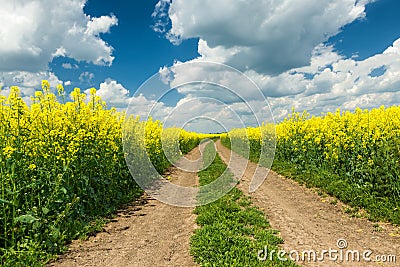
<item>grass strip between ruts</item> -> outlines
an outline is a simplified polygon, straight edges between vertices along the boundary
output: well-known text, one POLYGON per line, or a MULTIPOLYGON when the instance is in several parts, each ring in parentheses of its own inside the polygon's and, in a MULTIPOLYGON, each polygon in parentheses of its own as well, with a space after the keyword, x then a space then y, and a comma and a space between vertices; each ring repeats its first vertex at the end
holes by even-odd
MULTIPOLYGON (((191 248, 190 250, 196 262, 202 266, 298 266, 291 261, 279 259, 277 253, 280 249, 276 246, 284 241, 277 235, 277 231, 273 230, 265 216, 261 210, 252 204, 250 197, 245 196, 243 192, 235 187, 231 191, 221 198, 214 202, 206 205, 197 207, 194 212, 198 215, 196 221, 200 227, 190 239, 191 248)), ((226 166, 218 155, 215 150, 214 144, 210 143, 205 149, 203 155, 203 161, 207 163, 207 158, 215 156, 213 163, 207 168, 198 173, 200 186, 208 184, 218 178, 225 170, 226 166)))

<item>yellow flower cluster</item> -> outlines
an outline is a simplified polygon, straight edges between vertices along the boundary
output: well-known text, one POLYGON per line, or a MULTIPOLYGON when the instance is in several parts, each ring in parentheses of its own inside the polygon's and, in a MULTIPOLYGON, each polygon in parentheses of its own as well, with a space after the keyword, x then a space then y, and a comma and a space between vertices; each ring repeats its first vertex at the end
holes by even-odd
POLYGON ((135 118, 131 117, 125 120, 123 128, 123 143, 128 163, 132 172, 136 170, 137 174, 142 176, 151 175, 147 172, 153 167, 148 164, 148 159, 160 174, 175 161, 183 155, 187 153, 194 148, 204 139, 217 137, 219 135, 211 134, 204 134, 189 132, 180 128, 163 128, 160 121, 154 121, 151 117, 146 121, 142 121, 137 117, 135 118))
POLYGON ((385 165, 387 160, 392 161, 400 156, 398 148, 400 132, 400 107, 392 107, 386 108, 382 107, 378 109, 366 110, 356 109, 355 112, 341 112, 338 110, 334 113, 328 113, 321 117, 311 117, 306 113, 301 114, 294 113, 282 123, 277 126, 277 133, 278 143, 284 157, 294 159, 302 155, 304 161, 327 165, 331 168, 344 168, 347 172, 351 172, 356 167, 360 169, 369 166, 377 165, 377 167, 385 165))
MULTIPOLYGON (((283 161, 293 163, 304 169, 311 168, 326 169, 338 174, 356 184, 371 186, 383 185, 387 188, 395 188, 399 192, 399 186, 400 138, 400 107, 395 106, 387 108, 383 107, 377 109, 367 110, 357 109, 353 112, 338 110, 334 113, 328 113, 318 117, 311 117, 306 111, 302 113, 293 112, 282 122, 276 125, 276 159, 283 161)), ((260 145, 266 142, 261 136, 262 131, 271 127, 269 124, 258 128, 234 129, 222 138, 229 137, 232 144, 235 140, 241 141, 250 151, 250 159, 255 160, 260 153, 260 145)), ((268 142, 274 141, 270 138, 268 142)), ((273 132, 271 129, 266 132, 273 132)))
POLYGON ((257 162, 267 167, 270 167, 274 156, 275 146, 276 141, 275 132, 275 126, 272 124, 264 124, 260 127, 250 127, 237 129, 233 129, 227 133, 221 134, 221 139, 222 143, 226 145, 236 152, 247 158, 255 162, 257 162))

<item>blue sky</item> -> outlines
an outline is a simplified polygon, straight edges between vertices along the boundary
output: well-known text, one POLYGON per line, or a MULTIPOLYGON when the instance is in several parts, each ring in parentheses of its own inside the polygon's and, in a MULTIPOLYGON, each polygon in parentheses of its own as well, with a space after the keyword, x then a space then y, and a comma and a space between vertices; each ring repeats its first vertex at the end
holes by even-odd
POLYGON ((139 0, 141 1, 127 1, 123 0, 109 1, 91 0, 86 3, 84 10, 86 14, 96 17, 113 14, 118 18, 118 25, 110 29, 110 33, 105 33, 100 37, 114 48, 113 54, 115 58, 111 67, 98 67, 88 64, 78 64, 82 67, 77 70, 65 70, 61 64, 66 62, 65 58, 56 59, 51 66, 61 79, 73 81, 73 85, 84 88, 89 85, 81 82, 77 79, 82 72, 82 68, 88 67, 88 71, 96 74, 90 84, 96 87, 107 78, 115 79, 131 90, 137 88, 164 65, 172 65, 175 60, 185 61, 198 57, 196 39, 186 41, 179 46, 175 46, 168 40, 153 30, 154 20, 151 16, 154 10, 157 1, 139 0), (71 79, 75 76, 74 80, 71 79))
POLYGON ((254 125, 254 117, 260 121, 281 120, 294 108, 300 111, 306 109, 316 115, 338 108, 352 110, 356 107, 371 108, 383 105, 399 105, 400 98, 400 2, 395 0, 325 0, 283 1, 258 0, 234 2, 226 0, 181 0, 139 1, 61 0, 18 1, 1 0, 0 20, 4 26, 0 29, 0 81, 5 94, 9 85, 20 85, 25 99, 40 87, 40 79, 48 79, 52 85, 63 83, 68 92, 77 86, 84 90, 94 86, 110 106, 116 106, 122 110, 128 107, 138 115, 147 116, 149 107, 159 102, 153 116, 162 120, 168 117, 172 125, 184 125, 193 115, 208 117, 209 121, 202 119, 190 129, 201 131, 221 128, 212 120, 224 121, 226 128, 254 125), (227 68, 215 68, 199 63, 205 61, 226 64, 243 73, 241 77, 227 68), (154 86, 162 90, 179 87, 160 100, 154 98, 154 86), (165 66, 175 75, 167 84, 159 79, 165 66), (179 86, 191 80, 203 80, 220 85, 220 89, 206 84, 179 86), (236 94, 245 97, 234 100, 221 87, 233 88, 236 94), (170 116, 171 112, 184 103, 189 103, 184 112, 170 116), (259 88, 246 87, 246 78, 251 79, 259 88), (199 64, 195 67, 179 68, 180 63, 199 64), (154 80, 137 91, 141 85, 155 74, 154 80), (268 100, 270 111, 264 99, 260 99, 260 91, 268 100), (210 99, 218 100, 220 104, 211 103, 210 99), (233 117, 229 110, 239 116, 233 117))
POLYGON ((382 52, 397 39, 399 38, 400 34, 399 25, 400 27, 400 20, 398 15, 400 10, 400 2, 393 0, 380 0, 366 6, 366 18, 364 19, 358 20, 345 26, 341 32, 327 41, 335 46, 336 50, 347 57, 358 55, 357 60, 362 60, 382 52))

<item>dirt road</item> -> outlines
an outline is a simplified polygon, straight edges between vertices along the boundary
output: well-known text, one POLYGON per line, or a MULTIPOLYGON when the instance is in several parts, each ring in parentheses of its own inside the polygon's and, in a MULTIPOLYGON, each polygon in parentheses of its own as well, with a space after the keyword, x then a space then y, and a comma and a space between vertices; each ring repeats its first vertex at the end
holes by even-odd
MULTIPOLYGON (((303 266, 400 266, 400 229, 384 223, 377 225, 365 219, 355 218, 343 212, 343 204, 339 202, 335 204, 328 199, 319 196, 316 192, 282 176, 270 171, 264 183, 254 192, 250 194, 253 200, 254 204, 262 208, 268 216, 273 229, 279 230, 281 235, 285 242, 281 247, 287 252, 294 250, 301 255, 303 251, 310 250, 320 251, 332 249, 338 251, 337 255, 340 260, 338 240, 342 240, 340 246, 347 242, 347 247, 342 249, 344 262, 336 262, 329 260, 329 256, 325 253, 323 261, 315 262, 309 261, 307 256, 305 261, 297 262, 303 266), (368 258, 374 260, 379 256, 396 256, 396 262, 367 262, 362 259, 362 253, 366 250, 371 250, 372 254, 368 258), (360 262, 352 261, 352 256, 349 257, 350 261, 346 261, 346 255, 348 250, 358 250, 361 254, 360 262)), ((231 170, 235 173, 235 166, 247 166, 246 170, 238 187, 248 194, 250 182, 257 167, 255 163, 249 162, 235 153, 231 152, 218 141, 217 148, 222 159, 228 164, 232 157, 231 170)), ((333 260, 336 254, 332 252, 333 260)), ((316 254, 321 258, 320 254, 316 254)))
MULTIPOLYGON (((189 239, 196 227, 193 208, 185 208, 167 205, 145 195, 137 201, 119 212, 115 220, 104 227, 104 231, 85 241, 73 241, 69 248, 68 252, 61 256, 57 262, 49 264, 49 266, 100 266, 125 267, 138 266, 142 267, 151 266, 197 266, 189 253, 189 239)), ((182 171, 176 168, 170 168, 166 175, 170 177, 172 183, 184 186, 198 186, 198 178, 196 173, 182 171)), ((185 156, 192 161, 200 157, 199 149, 195 149, 185 156)))

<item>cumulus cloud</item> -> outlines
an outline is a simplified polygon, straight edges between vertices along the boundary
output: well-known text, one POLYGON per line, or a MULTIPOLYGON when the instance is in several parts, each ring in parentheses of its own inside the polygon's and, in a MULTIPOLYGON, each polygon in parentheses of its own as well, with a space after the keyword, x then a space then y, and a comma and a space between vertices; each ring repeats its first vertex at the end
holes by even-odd
POLYGON ((69 57, 79 61, 85 61, 100 65, 111 65, 113 61, 112 47, 99 37, 100 33, 108 32, 111 27, 117 24, 116 16, 104 16, 97 18, 93 18, 85 14, 83 10, 86 0, 62 0, 58 1, 46 0, 33 1, 19 0, 1 0, 0 19, 1 26, 0 31, 0 72, 18 71, 39 72, 48 70, 48 64, 54 57, 61 56, 69 57))
POLYGON ((221 102, 214 98, 200 97, 194 97, 189 95, 179 101, 177 105, 172 109, 165 111, 169 111, 168 115, 163 119, 164 123, 167 127, 172 126, 182 127, 190 131, 205 132, 222 132, 230 129, 234 127, 243 127, 247 126, 244 124, 240 114, 236 112, 231 105, 221 102))
POLYGON ((91 18, 91 20, 87 22, 87 28, 85 32, 85 34, 93 36, 97 36, 101 33, 108 33, 110 29, 110 27, 118 24, 118 22, 117 18, 113 15, 111 16, 103 16, 96 18, 91 18))
MULTIPOLYGON (((163 102, 153 98, 150 92, 150 97, 149 95, 145 95, 142 93, 138 93, 133 96, 130 95, 130 91, 117 81, 110 78, 108 78, 103 82, 101 83, 98 89, 96 94, 102 98, 102 100, 106 102, 109 107, 114 107, 121 112, 125 112, 129 115, 139 116, 140 118, 145 119, 150 116, 157 120, 164 121, 169 115, 173 109, 173 107, 168 106, 163 102)), ((88 89, 84 91, 88 96, 91 90, 88 89)))
POLYGON ((134 114, 145 110, 144 115, 150 115, 164 122, 166 126, 186 127, 190 130, 212 132, 218 132, 235 127, 255 126, 267 121, 272 122, 270 110, 263 94, 251 80, 237 70, 225 65, 199 61, 189 63, 177 63, 169 68, 160 68, 158 76, 154 76, 139 88, 129 107, 129 113, 134 114), (178 102, 170 103, 168 95, 173 87, 173 96, 182 96, 178 102))
POLYGON ((1 89, 1 94, 8 95, 10 85, 18 86, 21 92, 21 95, 25 102, 29 104, 31 101, 30 97, 33 95, 36 90, 41 90, 41 84, 42 80, 46 80, 50 82, 51 90, 55 93, 57 84, 62 84, 62 82, 54 73, 45 71, 35 73, 22 71, 17 71, 13 72, 4 72, 0 73, 0 85, 5 87, 1 89))
MULTIPOLYGON (((127 107, 128 104, 130 99, 129 96, 129 90, 124 87, 123 85, 112 79, 108 78, 103 82, 101 83, 97 92, 97 96, 98 95, 111 106, 118 107, 127 107)), ((89 89, 85 91, 88 95, 90 89, 89 89)))
POLYGON ((55 86, 54 87, 58 84, 62 83, 54 73, 50 72, 42 72, 34 73, 19 71, 21 72, 4 72, 0 74, 0 80, 5 84, 10 84, 18 86, 23 88, 28 87, 37 87, 41 85, 41 81, 44 80, 48 80, 51 86, 55 86))
MULTIPOLYGON (((302 1, 286 0, 279 1, 265 0, 237 1, 233 4, 231 1, 225 0, 212 1, 208 0, 197 1, 173 0, 168 9, 168 18, 171 22, 171 28, 166 36, 173 42, 193 38, 200 38, 199 51, 203 59, 212 60, 229 64, 241 70, 252 69, 259 73, 276 75, 288 70, 309 64, 314 48, 338 33, 343 26, 356 20, 365 17, 365 6, 369 1, 345 0, 306 0, 302 1)), ((159 11, 161 18, 165 18, 165 7, 166 1, 160 1, 155 11, 159 11)))
MULTIPOLYGON (((189 131, 204 132, 221 132, 239 127, 254 126, 258 125, 257 119, 250 108, 245 103, 236 103, 230 104, 224 103, 215 98, 201 97, 197 96, 187 95, 178 101, 174 107, 168 106, 163 102, 151 99, 151 97, 147 97, 143 94, 139 94, 128 99, 125 97, 125 103, 129 103, 127 110, 127 114, 131 114, 139 116, 143 119, 150 117, 163 123, 165 127, 182 127, 189 131)), ((266 107, 265 103, 258 103, 263 106, 256 110, 255 114, 262 117, 266 107)))
POLYGON ((303 92, 295 95, 269 99, 274 110, 274 114, 277 119, 282 119, 288 112, 293 107, 298 110, 308 109, 312 114, 318 115, 322 112, 330 112, 334 111, 338 108, 349 110, 353 110, 357 107, 366 108, 373 108, 383 105, 387 106, 400 104, 400 39, 398 39, 381 54, 377 54, 361 61, 357 61, 351 58, 347 59, 343 58, 331 63, 329 67, 325 67, 315 68, 321 70, 313 72, 313 78, 309 79, 303 78, 306 90, 303 92), (382 69, 380 75, 372 75, 372 72, 377 69, 382 69))
MULTIPOLYGON (((156 119, 162 120, 168 115, 172 107, 167 107, 163 102, 154 100, 141 94, 133 96, 130 96, 130 91, 126 88, 120 83, 108 77, 104 82, 101 83, 97 91, 97 95, 101 97, 103 101, 105 101, 109 107, 113 107, 117 108, 117 110, 125 112, 128 114, 145 118, 150 114, 156 119)), ((86 89, 84 93, 88 94, 90 93, 90 89, 86 89)))
POLYGON ((239 71, 227 65, 214 63, 198 60, 194 60, 183 64, 178 62, 168 69, 163 68, 159 71, 162 80, 168 83, 171 88, 176 88, 178 92, 185 95, 202 96, 211 96, 225 103, 240 102, 243 100, 247 101, 264 98, 256 84, 250 78, 239 71))

